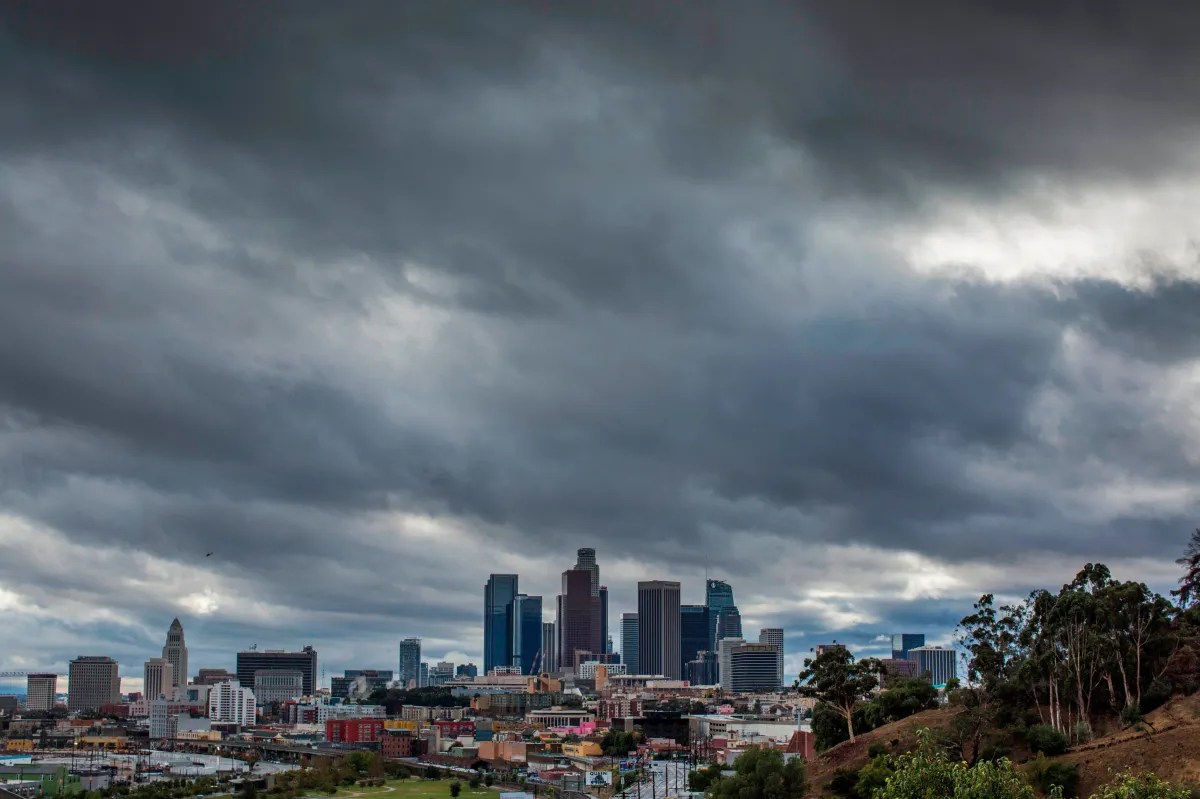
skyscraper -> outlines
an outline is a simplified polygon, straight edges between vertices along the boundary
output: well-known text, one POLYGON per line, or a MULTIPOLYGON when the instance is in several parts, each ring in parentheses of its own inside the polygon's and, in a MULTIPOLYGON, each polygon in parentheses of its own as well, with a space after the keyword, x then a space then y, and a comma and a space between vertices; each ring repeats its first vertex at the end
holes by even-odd
POLYGON ((484 673, 488 675, 494 667, 510 666, 513 658, 512 641, 511 603, 518 592, 518 574, 491 574, 485 588, 484 643, 484 673))
POLYGON ((401 640, 399 647, 399 654, 397 678, 401 688, 419 687, 421 655, 421 638, 408 638, 401 640))
POLYGON ((253 725, 256 720, 256 697, 251 689, 232 682, 224 682, 213 686, 209 693, 209 719, 215 721, 243 725, 253 725))
POLYGON ((557 616, 559 670, 574 670, 577 666, 577 653, 584 652, 595 654, 602 653, 604 644, 600 634, 600 595, 591 593, 592 573, 586 569, 570 569, 562 573, 562 594, 558 597, 557 616))
POLYGON ((429 686, 429 665, 425 662, 421 662, 419 665, 417 687, 424 688, 429 686))
POLYGON ((910 650, 925 646, 925 634, 898 633, 892 635, 891 650, 892 648, 892 659, 901 660, 907 660, 910 650))
POLYGON ((31 711, 49 711, 55 708, 58 676, 54 673, 32 673, 27 676, 27 687, 26 708, 31 711))
POLYGON ((607 586, 602 585, 599 589, 600 613, 600 637, 602 644, 602 648, 598 651, 606 653, 611 652, 611 648, 609 644, 608 609, 609 596, 607 586))
POLYGON ((733 674, 731 660, 732 650, 746 642, 739 637, 723 638, 718 644, 718 677, 720 686, 726 691, 732 691, 732 682, 733 674))
POLYGON ((706 583, 706 605, 709 609, 710 621, 712 628, 712 649, 716 652, 719 641, 725 637, 742 637, 740 615, 734 601, 733 590, 727 582, 710 578, 706 583))
POLYGON ((174 698, 172 664, 165 658, 154 658, 147 661, 144 665, 143 696, 147 700, 174 698))
POLYGON ((660 674, 668 679, 681 679, 680 608, 681 583, 670 581, 644 581, 638 583, 638 611, 639 665, 642 672, 648 674, 660 674))
POLYGON ((729 658, 731 674, 729 679, 730 689, 735 693, 742 693, 777 690, 779 686, 777 675, 776 657, 777 651, 774 645, 762 643, 745 643, 731 648, 729 658))
POLYGON ((69 662, 68 685, 68 709, 72 712, 87 710, 96 710, 105 705, 119 703, 120 697, 119 663, 113 659, 105 656, 80 656, 69 662))
POLYGON ((711 633, 709 618, 709 611, 707 605, 681 605, 680 610, 681 618, 680 629, 681 651, 680 662, 682 667, 697 657, 697 653, 709 650, 709 641, 711 633))
POLYGON ((777 655, 777 683, 776 688, 782 686, 784 681, 784 630, 781 628, 763 628, 760 632, 759 639, 759 643, 772 645, 776 647, 777 655))
POLYGON ((922 675, 928 674, 930 681, 934 687, 940 688, 945 686, 949 680, 957 677, 957 652, 950 648, 922 646, 909 649, 907 660, 917 663, 918 673, 922 675))
POLYGON ((581 548, 577 550, 577 562, 574 568, 578 570, 587 570, 591 575, 590 588, 592 596, 599 596, 600 586, 600 580, 599 569, 596 558, 596 551, 592 548, 581 548))
POLYGON ((628 674, 641 674, 639 654, 639 640, 638 613, 623 613, 621 619, 621 659, 626 666, 628 674))
POLYGON ((305 696, 314 696, 317 686, 317 653, 313 647, 305 646, 300 652, 291 652, 280 650, 246 650, 236 654, 236 672, 238 683, 252 692, 255 681, 256 672, 260 670, 291 670, 300 671, 303 676, 303 691, 305 696))
POLYGON ((511 633, 513 651, 511 665, 521 668, 521 674, 533 674, 537 655, 542 645, 542 597, 518 594, 513 598, 510 616, 512 628, 511 633))
MULTIPOLYGON (((166 642, 162 651, 162 658, 170 663, 172 671, 170 685, 163 693, 166 698, 174 698, 176 692, 186 687, 189 678, 188 667, 188 652, 185 642, 183 629, 179 619, 175 618, 170 625, 167 635, 166 642)), ((147 697, 152 699, 157 697, 147 697)))
POLYGON ((558 669, 556 625, 552 622, 542 622, 542 637, 541 656, 538 668, 538 673, 555 673, 558 669))

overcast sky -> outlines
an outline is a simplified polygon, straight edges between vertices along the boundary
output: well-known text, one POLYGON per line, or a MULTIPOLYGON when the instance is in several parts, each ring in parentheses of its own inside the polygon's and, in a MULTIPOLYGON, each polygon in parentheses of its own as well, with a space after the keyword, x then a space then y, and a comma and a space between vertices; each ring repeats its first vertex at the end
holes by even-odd
POLYGON ((638 579, 680 579, 685 603, 702 601, 704 571, 732 582, 747 631, 784 626, 792 676, 812 644, 834 638, 879 655, 878 635, 912 630, 944 643, 975 597, 1059 586, 1090 560, 1167 591, 1200 505, 1200 274, 1194 224, 1200 214, 1200 63, 1193 6, 1112 2, 413 2, 5 2, 0 29, 0 669, 59 669, 77 654, 110 654, 136 679, 178 614, 197 668, 231 666, 237 649, 317 646, 323 668, 395 667, 399 638, 421 636, 427 661, 482 659, 482 589, 489 572, 519 572, 523 590, 552 597, 578 546, 595 547, 615 618, 634 607, 638 579))

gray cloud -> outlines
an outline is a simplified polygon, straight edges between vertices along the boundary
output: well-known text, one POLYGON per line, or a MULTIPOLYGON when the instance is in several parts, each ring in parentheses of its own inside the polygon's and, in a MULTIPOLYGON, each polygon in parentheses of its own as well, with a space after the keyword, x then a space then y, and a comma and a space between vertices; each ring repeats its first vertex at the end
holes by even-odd
POLYGON ((891 225, 922 226, 936 203, 1021 202, 1028 181, 1051 181, 1065 196, 1102 181, 1132 192, 1183 170, 1194 110, 1172 99, 1195 72, 1179 19, 1124 19, 1118 7, 1051 13, 984 4, 899 13, 884 3, 863 24, 825 6, 696 7, 535 4, 497 7, 184 4, 165 16, 160 5, 132 3, 100 16, 77 4, 13 4, 0 25, 0 241, 0 548, 39 535, 47 558, 27 568, 0 565, 0 594, 63 635, 19 657, 61 664, 71 636, 116 646, 129 664, 175 613, 193 611, 208 659, 262 638, 323 642, 333 669, 391 657, 396 637, 423 633, 440 651, 479 652, 478 593, 488 570, 505 565, 548 594, 575 546, 596 545, 609 560, 617 611, 630 604, 636 576, 699 575, 715 565, 742 591, 801 606, 760 618, 824 637, 847 607, 873 619, 846 632, 870 637, 889 625, 943 626, 957 600, 995 587, 979 568, 1043 553, 1054 562, 1175 556, 1200 500, 1187 489, 1199 452, 1180 397, 1197 357, 1195 268, 1150 257, 1135 265, 1141 285, 1105 276, 1008 281, 917 271, 890 237, 891 225), (963 578, 939 595, 896 602, 811 597, 806 582, 838 571, 838 548, 850 544, 877 554, 917 552, 963 578), (126 564, 124 583, 53 566, 59 556, 126 564), (82 607, 55 599, 70 584, 72 601, 106 608, 123 634, 92 637, 82 607), (763 586, 766 565, 783 556, 801 571, 763 586), (175 597, 152 593, 164 570, 181 576, 175 597))

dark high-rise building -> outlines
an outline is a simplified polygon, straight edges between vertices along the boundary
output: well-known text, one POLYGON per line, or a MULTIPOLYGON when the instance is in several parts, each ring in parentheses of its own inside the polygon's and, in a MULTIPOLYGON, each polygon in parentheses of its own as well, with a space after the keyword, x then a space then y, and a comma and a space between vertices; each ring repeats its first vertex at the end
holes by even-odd
MULTIPOLYGON (((358 669, 354 670, 344 670, 343 676, 331 678, 331 692, 332 697, 347 698, 353 692, 360 696, 369 696, 378 690, 387 688, 394 678, 391 670, 358 669)), ((256 693, 256 697, 261 703, 261 697, 256 693)))
POLYGON ((913 649, 925 646, 925 634, 901 634, 893 634, 891 646, 892 652, 891 657, 895 660, 906 660, 910 651, 913 649))
POLYGON ((696 657, 684 665, 684 678, 692 685, 718 685, 718 657, 716 652, 702 651, 697 653, 696 657))
POLYGON ((730 680, 731 690, 736 693, 742 693, 777 690, 779 686, 777 675, 777 648, 771 644, 753 643, 745 643, 733 648, 730 654, 730 665, 732 672, 730 680))
POLYGON ((626 666, 627 674, 641 674, 639 656, 638 617, 637 613, 623 613, 621 619, 621 653, 622 661, 626 666))
POLYGON ((602 651, 607 652, 611 652, 608 621, 608 606, 609 596, 607 586, 600 586, 599 590, 600 610, 600 635, 603 646, 602 651))
POLYGON ((717 621, 716 628, 716 637, 718 641, 727 638, 738 638, 743 637, 740 613, 737 607, 723 609, 717 621))
POLYGON ((709 622, 712 628, 712 647, 714 651, 722 638, 737 638, 742 636, 740 615, 734 601, 733 589, 726 581, 710 579, 706 581, 706 605, 709 609, 709 622))
POLYGON ((317 687, 316 683, 317 673, 317 652, 310 646, 306 646, 299 652, 289 652, 281 650, 250 650, 237 653, 236 660, 236 668, 237 680, 242 687, 252 689, 255 684, 255 673, 260 670, 280 670, 299 671, 303 676, 303 691, 305 696, 313 696, 317 687))
POLYGON ((600 585, 599 569, 596 558, 596 551, 592 548, 581 548, 577 550, 577 562, 573 568, 577 569, 587 570, 591 574, 590 589, 592 596, 599 596, 601 586, 600 585))
POLYGON ((709 611, 706 605, 681 605, 680 610, 681 617, 680 626, 680 635, 681 647, 680 664, 686 664, 695 659, 699 651, 712 651, 710 640, 711 629, 709 619, 709 611))
POLYGON ((520 668, 522 674, 533 674, 538 653, 542 645, 542 597, 519 594, 513 599, 510 615, 512 627, 511 633, 513 654, 511 665, 520 668))
POLYGON ((478 676, 478 667, 473 663, 467 663, 465 664, 461 664, 456 667, 455 674, 455 678, 474 678, 478 676))
POLYGON ((542 622, 542 644, 540 661, 538 665, 538 673, 554 673, 558 671, 557 640, 556 625, 552 622, 542 622))
POLYGON ((592 573, 586 569, 571 569, 562 573, 562 593, 558 598, 558 619, 557 623, 559 640, 558 653, 559 668, 563 670, 576 668, 576 652, 604 652, 604 645, 600 632, 600 597, 591 591, 592 573))
POLYGON ((669 581, 644 581, 638 583, 639 667, 644 674, 661 675, 667 679, 680 679, 681 674, 680 613, 680 583, 669 581))
POLYGON ((397 679, 402 689, 413 687, 419 687, 421 656, 421 638, 408 638, 402 640, 399 645, 399 653, 397 679))
POLYGON ((511 603, 518 592, 518 576, 514 574, 491 574, 485 588, 484 645, 484 670, 487 675, 493 668, 510 666, 513 658, 512 641, 511 603))

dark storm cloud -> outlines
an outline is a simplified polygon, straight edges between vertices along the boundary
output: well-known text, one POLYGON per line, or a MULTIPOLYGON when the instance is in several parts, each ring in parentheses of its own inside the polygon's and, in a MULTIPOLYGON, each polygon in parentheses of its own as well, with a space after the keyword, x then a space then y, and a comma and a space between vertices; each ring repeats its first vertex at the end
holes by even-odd
MULTIPOLYGON (((772 549, 856 543, 962 561, 1004 562, 1034 548, 1083 558, 1174 553, 1194 505, 1156 509, 1139 502, 1103 518, 1082 519, 1061 498, 1119 474, 1172 484, 1191 475, 1193 456, 1174 419, 1146 399, 1153 379, 1198 357, 1191 264, 1154 266, 1166 276, 1143 289, 1104 279, 1009 285, 913 273, 885 234, 897 218, 918 225, 932 203, 997 193, 1018 200, 1025 179, 1110 180, 1125 187, 1179 170, 1194 127, 1195 54, 1179 35, 1187 23, 1105 5, 856 6, 853 19, 828 4, 506 4, 116 4, 10 3, 0 26, 0 281, 0 498, 7 513, 54 528, 71 542, 194 565, 207 553, 244 600, 320 614, 317 633, 346 640, 392 619, 397 636, 421 623, 450 641, 477 618, 477 562, 466 577, 417 531, 397 537, 394 517, 453 520, 502 553, 562 552, 596 542, 664 570, 720 561, 732 579, 750 580, 772 549), (1114 376, 1077 371, 1063 341, 1078 334, 1120 369, 1153 369, 1114 376), (1066 404, 1056 441, 1039 425, 1048 395, 1066 404), (830 228, 853 231, 853 244, 830 244, 830 228)), ((0 569, 0 579, 25 591, 69 582, 49 567, 22 575, 0 569)), ((114 609, 137 617, 145 599, 131 591, 110 599, 114 609)), ((213 635, 246 638, 227 605, 213 635)), ((281 617, 274 629, 295 637, 304 623, 281 617)), ((929 625, 946 614, 929 608, 911 618, 929 625)))

